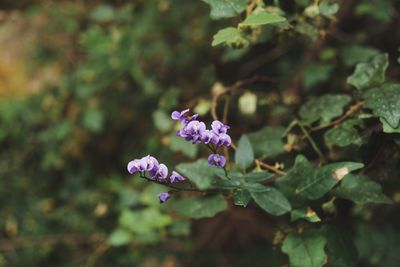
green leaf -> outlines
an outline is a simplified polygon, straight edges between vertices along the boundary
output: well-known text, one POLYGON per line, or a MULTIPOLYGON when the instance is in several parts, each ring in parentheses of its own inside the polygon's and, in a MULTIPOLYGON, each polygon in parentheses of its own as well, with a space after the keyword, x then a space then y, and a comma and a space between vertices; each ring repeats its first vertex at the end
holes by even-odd
POLYGON ((108 22, 114 19, 115 14, 114 13, 114 9, 112 6, 103 4, 96 7, 90 14, 90 18, 95 21, 102 22, 108 22))
POLYGON ((246 190, 241 189, 239 190, 235 190, 233 194, 233 199, 234 205, 246 207, 251 199, 251 197, 250 193, 246 190))
POLYGON ((381 117, 393 128, 399 127, 400 121, 400 84, 384 84, 378 87, 374 88, 367 91, 362 95, 365 100, 365 107, 372 109, 373 113, 377 116, 381 117))
POLYGON ((379 54, 379 50, 376 49, 371 47, 358 45, 349 45, 345 46, 340 49, 340 53, 341 59, 344 63, 348 67, 356 65, 358 63, 365 62, 369 60, 374 56, 378 54, 379 54))
POLYGON ((177 134, 173 133, 170 136, 170 149, 175 152, 180 152, 186 156, 190 158, 195 158, 198 152, 198 150, 199 146, 195 144, 188 142, 182 138, 175 135, 177 134))
POLYGON ((314 99, 309 101, 300 108, 299 114, 303 122, 307 124, 311 124, 319 120, 321 124, 329 123, 333 118, 340 116, 343 112, 343 108, 351 101, 351 97, 347 95, 343 95, 339 94, 337 95, 327 94, 314 99))
POLYGON ((277 179, 276 184, 280 191, 286 195, 292 201, 290 202, 302 205, 305 199, 318 199, 328 192, 347 174, 352 171, 363 167, 364 164, 352 162, 341 162, 329 164, 319 168, 312 168, 306 158, 300 154, 296 158, 295 163, 291 170, 284 176, 277 179))
POLYGON ((201 190, 211 187, 213 181, 215 176, 219 170, 215 167, 210 166, 206 160, 201 159, 193 163, 182 163, 176 166, 177 171, 188 178, 191 181, 201 190))
POLYGON ((83 117, 82 122, 84 127, 94 132, 99 132, 103 129, 104 121, 104 114, 100 109, 96 108, 89 108, 83 115, 83 117))
POLYGON ((282 215, 290 211, 291 209, 291 205, 283 194, 275 188, 263 186, 265 189, 261 192, 250 192, 251 196, 260 207, 269 213, 273 215, 278 216, 282 215))
POLYGON ((249 191, 250 192, 264 192, 266 190, 264 185, 260 184, 261 183, 251 182, 242 182, 241 185, 241 187, 249 191))
POLYGON ((126 229, 122 228, 118 228, 112 232, 108 239, 108 243, 112 246, 121 246, 130 243, 133 237, 131 233, 131 232, 126 229))
POLYGON ((232 45, 235 44, 247 44, 248 42, 243 36, 241 32, 241 31, 236 28, 230 27, 219 30, 213 37, 212 46, 216 46, 222 44, 232 45))
POLYGON ((282 251, 288 255, 290 260, 290 267, 320 267, 324 265, 327 261, 327 257, 324 251, 324 248, 327 242, 327 240, 322 236, 317 231, 301 234, 289 234, 285 239, 282 246, 282 251))
POLYGON ((169 229, 169 233, 170 233, 174 236, 188 236, 190 233, 190 222, 186 220, 185 221, 174 219, 173 223, 170 225, 169 229))
POLYGON ((206 3, 210 5, 211 9, 210 17, 213 19, 217 19, 233 17, 239 14, 243 11, 244 11, 247 5, 248 1, 249 0, 202 0, 206 3))
POLYGON ((355 70, 352 75, 347 78, 347 82, 355 87, 360 90, 363 90, 380 85, 385 81, 385 72, 389 65, 388 58, 388 54, 378 54, 373 57, 370 61, 363 63, 357 64, 355 70))
POLYGON ((305 177, 305 170, 311 169, 308 160, 302 155, 298 155, 295 160, 295 162, 291 170, 285 175, 276 180, 276 184, 278 188, 285 196, 289 198, 290 202, 295 204, 300 207, 303 201, 304 203, 304 198, 295 193, 296 189, 305 177))
POLYGON ((286 18, 283 17, 273 13, 269 13, 265 11, 261 11, 261 12, 250 14, 252 15, 247 16, 245 20, 241 23, 240 22, 239 27, 246 26, 258 26, 262 25, 278 23, 285 22, 286 18))
POLYGON ((330 257, 332 267, 345 267, 356 266, 358 261, 358 256, 357 249, 354 244, 354 243, 350 237, 351 235, 344 229, 331 225, 323 225, 322 231, 327 240, 327 251, 330 257))
POLYGON ((380 117, 380 121, 382 124, 383 128, 383 132, 386 133, 400 133, 400 125, 396 128, 391 127, 387 122, 385 119, 381 118, 380 117))
POLYGON ((338 126, 327 131, 324 135, 325 143, 331 145, 335 145, 341 147, 345 147, 351 145, 361 145, 363 142, 363 140, 359 134, 355 126, 363 125, 362 121, 357 119, 349 119, 344 122, 338 126))
POLYGON ((298 209, 292 210, 291 215, 291 220, 292 222, 300 219, 304 219, 310 222, 320 222, 321 220, 319 216, 312 210, 309 208, 302 208, 298 209))
POLYGON ((296 189, 295 193, 307 198, 313 200, 317 199, 321 197, 331 190, 340 180, 350 172, 361 168, 364 166, 362 163, 350 162, 339 162, 326 165, 320 168, 314 168, 305 169, 301 174, 303 178, 296 189))
POLYGON ((235 153, 235 159, 236 165, 237 163, 239 167, 244 170, 251 166, 254 160, 254 154, 253 149, 249 140, 247 136, 243 134, 238 143, 237 149, 235 153))
POLYGON ((357 175, 349 174, 343 180, 338 187, 331 192, 336 196, 342 198, 348 199, 356 203, 356 204, 363 205, 367 203, 381 203, 388 204, 392 203, 391 199, 382 193, 381 185, 376 182, 372 180, 367 176, 361 176, 357 175))
POLYGON ((285 152, 284 148, 284 144, 282 140, 282 136, 285 130, 283 127, 271 127, 267 126, 257 132, 251 133, 247 135, 252 145, 255 155, 259 157, 273 157, 285 152))
POLYGON ((339 4, 335 3, 332 4, 328 3, 321 3, 318 7, 320 14, 327 17, 334 16, 332 15, 336 14, 339 9, 339 4))
POLYGON ((162 132, 167 132, 171 130, 174 124, 170 117, 169 117, 165 111, 161 110, 155 110, 152 115, 154 123, 157 129, 162 132))
POLYGON ((164 227, 170 224, 172 220, 170 216, 166 214, 162 214, 158 209, 152 207, 148 207, 139 211, 134 212, 127 209, 123 210, 119 218, 119 222, 122 227, 128 229, 134 233, 140 234, 144 232, 149 231, 153 229, 159 229, 164 227))
POLYGON ((171 210, 182 215, 195 219, 205 218, 209 218, 214 216, 218 213, 226 209, 228 204, 222 195, 218 195, 210 197, 205 197, 203 196, 199 198, 191 197, 186 197, 182 199, 174 201, 171 201, 166 204, 166 207, 171 210))
POLYGON ((263 171, 261 172, 257 172, 245 173, 247 174, 243 175, 243 179, 247 182, 261 182, 271 178, 275 175, 274 174, 263 171))
POLYGON ((302 69, 301 74, 303 79, 303 83, 304 87, 308 90, 317 85, 328 80, 332 71, 333 67, 331 64, 308 64, 302 69))
MULTIPOLYGON (((397 61, 400 65, 400 57, 398 57, 397 61)), ((400 53, 400 49, 399 47, 399 51, 400 53)))

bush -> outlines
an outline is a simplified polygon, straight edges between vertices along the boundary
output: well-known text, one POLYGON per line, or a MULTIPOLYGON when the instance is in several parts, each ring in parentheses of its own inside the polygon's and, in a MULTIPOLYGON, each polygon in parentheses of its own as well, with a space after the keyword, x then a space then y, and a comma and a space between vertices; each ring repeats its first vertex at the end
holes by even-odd
MULTIPOLYGON (((400 70, 398 16, 399 1, 336 1, 332 0, 264 1, 253 0, 217 1, 152 0, 148 1, 97 1, 97 5, 67 2, 48 4, 32 3, 18 11, 27 25, 35 25, 35 39, 27 61, 34 80, 38 69, 47 67, 57 69, 57 79, 42 83, 39 92, 2 99, 0 103, 0 178, 1 217, 0 266, 354 266, 397 266, 400 243, 398 225, 400 120, 400 84, 395 82, 400 70), (185 114, 174 113, 175 122, 170 116, 173 110, 191 109, 185 114), (136 161, 147 155, 156 157, 136 161)), ((10 92, 14 88, 0 88, 10 92)))

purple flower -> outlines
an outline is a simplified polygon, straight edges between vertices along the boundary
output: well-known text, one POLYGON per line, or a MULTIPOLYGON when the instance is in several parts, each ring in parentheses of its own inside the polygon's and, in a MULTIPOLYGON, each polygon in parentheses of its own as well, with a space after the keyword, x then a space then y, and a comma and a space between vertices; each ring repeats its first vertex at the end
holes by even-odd
POLYGON ((204 123, 196 120, 192 121, 190 121, 184 128, 184 129, 178 131, 177 134, 177 135, 182 137, 186 139, 184 140, 191 141, 194 143, 199 143, 200 141, 201 133, 205 131, 206 127, 204 123))
POLYGON ((186 109, 180 112, 178 111, 173 111, 171 114, 171 118, 174 120, 181 120, 185 118, 185 112, 186 114, 189 110, 190 109, 186 109))
POLYGON ((181 182, 185 180, 185 178, 181 175, 175 171, 173 171, 171 176, 170 177, 170 182, 172 183, 177 182, 181 182))
POLYGON ((224 156, 217 154, 211 154, 208 158, 208 163, 213 166, 221 167, 221 168, 225 166, 226 162, 226 160, 224 156))
POLYGON ((156 166, 151 170, 150 169, 149 174, 152 179, 163 180, 165 180, 168 175, 168 169, 166 165, 164 164, 160 164, 156 166))
POLYGON ((210 130, 206 130, 201 133, 200 138, 203 143, 208 144, 208 143, 217 144, 219 140, 218 135, 214 132, 210 130))
POLYGON ((186 133, 193 136, 194 135, 198 135, 205 131, 206 127, 204 123, 202 122, 196 121, 198 120, 192 120, 194 121, 190 121, 186 127, 184 129, 186 133))
POLYGON ((140 164, 140 160, 136 159, 135 159, 131 161, 130 161, 127 166, 128 171, 130 174, 134 174, 144 170, 142 170, 140 164))
POLYGON ((230 128, 229 126, 224 124, 218 120, 214 120, 211 125, 213 131, 218 134, 226 134, 227 130, 230 128))
POLYGON ((221 146, 227 146, 227 147, 231 145, 231 138, 228 134, 223 133, 219 134, 218 139, 218 140, 217 144, 221 146))
POLYGON ((171 194, 167 192, 163 192, 163 193, 158 194, 158 196, 160 203, 163 203, 167 201, 171 196, 171 194))
POLYGON ((158 167, 159 163, 158 163, 157 159, 149 155, 140 159, 140 165, 144 171, 149 171, 157 167, 158 167))

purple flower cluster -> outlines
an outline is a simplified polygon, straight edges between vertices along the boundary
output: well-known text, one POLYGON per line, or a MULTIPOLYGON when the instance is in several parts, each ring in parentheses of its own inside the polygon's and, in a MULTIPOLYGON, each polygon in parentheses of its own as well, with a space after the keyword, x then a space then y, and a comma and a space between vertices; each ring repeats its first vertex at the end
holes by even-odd
POLYGON ((195 144, 202 143, 206 144, 211 148, 214 153, 209 156, 208 160, 209 164, 215 166, 223 168, 226 164, 226 160, 224 156, 215 153, 219 147, 224 146, 229 147, 231 144, 231 137, 227 133, 229 126, 224 124, 218 120, 214 120, 211 125, 211 129, 206 129, 206 126, 204 122, 197 120, 198 114, 192 116, 188 116, 189 109, 186 109, 180 112, 176 111, 172 112, 171 117, 174 120, 178 120, 183 124, 183 128, 177 131, 177 136, 183 137, 185 140, 190 141, 195 144))
MULTIPOLYGON (((135 159, 129 162, 127 166, 128 172, 131 174, 140 173, 144 176, 146 172, 150 175, 149 179, 154 180, 165 183, 172 183, 181 182, 185 180, 185 178, 174 170, 168 179, 168 169, 166 165, 158 162, 158 160, 152 156, 148 155, 139 159, 135 159)), ((171 195, 168 193, 162 193, 158 196, 161 204, 169 199, 171 195)))

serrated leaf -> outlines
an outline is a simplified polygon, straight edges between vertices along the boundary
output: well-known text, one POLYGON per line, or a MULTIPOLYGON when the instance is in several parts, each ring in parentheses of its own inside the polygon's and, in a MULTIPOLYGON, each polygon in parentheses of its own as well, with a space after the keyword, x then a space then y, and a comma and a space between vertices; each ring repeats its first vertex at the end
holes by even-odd
POLYGON ((273 215, 278 216, 285 214, 291 210, 291 205, 283 194, 273 187, 269 187, 263 186, 264 190, 260 192, 250 192, 251 195, 255 202, 263 209, 269 213, 273 215))
POLYGON ((252 15, 247 16, 245 20, 241 23, 240 22, 239 27, 244 26, 258 26, 262 25, 278 23, 285 22, 286 20, 287 19, 274 13, 270 13, 265 11, 261 11, 261 12, 250 14, 252 15))
POLYGON ((235 190, 233 194, 233 199, 234 205, 246 207, 251 199, 251 195, 250 194, 247 190, 239 189, 240 190, 235 190))
POLYGON ((361 163, 351 162, 339 162, 326 165, 320 168, 313 168, 305 169, 301 174, 304 179, 299 183, 296 189, 295 193, 300 195, 308 199, 314 200, 321 197, 327 193, 348 173, 361 168, 365 165, 361 163), (335 172, 339 171, 339 173, 335 172))
POLYGON ((290 264, 291 267, 320 267, 324 265, 327 261, 327 257, 324 250, 327 240, 319 232, 311 232, 300 234, 294 234, 292 233, 286 236, 282 246, 282 251, 289 256, 290 264))
POLYGON ((182 163, 176 166, 177 171, 188 178, 191 181, 201 190, 211 187, 213 181, 216 174, 219 170, 215 167, 210 166, 206 160, 202 159, 192 163, 182 163))
POLYGON ((308 208, 299 208, 301 209, 296 209, 291 211, 291 220, 292 222, 300 219, 304 219, 310 222, 320 222, 321 220, 320 218, 312 209, 308 208))
POLYGON ((229 45, 235 43, 243 43, 248 41, 243 37, 241 31, 236 28, 230 27, 219 30, 213 37, 212 46, 216 46, 221 44, 225 44, 229 45))
POLYGON ((300 108, 299 114, 302 119, 303 123, 309 124, 313 123, 319 120, 321 124, 329 123, 333 118, 340 116, 343 112, 343 108, 351 101, 351 97, 347 95, 335 95, 327 94, 314 99, 309 101, 300 108))
POLYGON ((202 0, 206 3, 210 5, 211 9, 210 17, 213 19, 217 19, 233 17, 239 14, 243 11, 244 11, 247 5, 248 1, 249 0, 202 0))
POLYGON ((354 243, 350 237, 350 233, 336 226, 330 225, 323 225, 322 231, 327 240, 327 250, 331 260, 332 267, 345 267, 356 266, 358 261, 358 256, 357 249, 354 244, 354 243))
POLYGON ((363 205, 367 203, 378 203, 389 204, 393 202, 387 196, 382 193, 381 185, 378 183, 372 180, 367 176, 361 176, 352 174, 348 174, 343 180, 338 187, 331 192, 336 196, 342 198, 348 199, 356 203, 356 204, 363 205))
POLYGON ((383 132, 386 133, 400 133, 400 125, 396 128, 391 127, 387 122, 385 119, 381 118, 380 119, 381 124, 382 122, 383 132))
POLYGON ((283 127, 270 127, 268 126, 256 132, 248 134, 248 137, 252 145, 255 155, 259 157, 273 157, 285 152, 284 148, 284 144, 282 140, 282 136, 285 130, 283 127))
POLYGON ((223 196, 219 195, 209 197, 202 197, 198 198, 192 197, 186 197, 182 199, 174 201, 171 201, 166 204, 166 207, 171 210, 182 215, 195 219, 205 218, 209 218, 214 216, 218 213, 226 209, 227 207, 227 203, 223 196))
POLYGON ((371 89, 367 91, 362 95, 365 100, 365 107, 372 109, 373 113, 377 116, 381 117, 386 120, 389 125, 393 128, 399 127, 400 121, 400 84, 385 84, 371 89))
POLYGON ((243 134, 238 143, 237 148, 235 152, 235 159, 236 165, 237 163, 239 167, 244 170, 251 166, 254 160, 254 154, 253 149, 249 140, 247 136, 243 134))
POLYGON ((362 138, 355 127, 362 125, 362 121, 357 119, 349 119, 342 123, 338 126, 327 131, 324 135, 324 139, 326 144, 339 146, 340 147, 345 147, 351 145, 360 145, 364 142, 362 138))
POLYGON ((348 83, 354 86, 359 90, 363 90, 380 85, 385 81, 385 72, 389 65, 388 58, 388 54, 378 54, 373 57, 370 61, 363 63, 357 64, 355 70, 352 75, 347 78, 347 83, 348 83))

